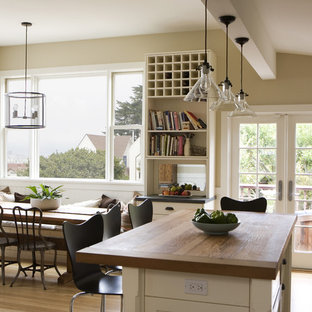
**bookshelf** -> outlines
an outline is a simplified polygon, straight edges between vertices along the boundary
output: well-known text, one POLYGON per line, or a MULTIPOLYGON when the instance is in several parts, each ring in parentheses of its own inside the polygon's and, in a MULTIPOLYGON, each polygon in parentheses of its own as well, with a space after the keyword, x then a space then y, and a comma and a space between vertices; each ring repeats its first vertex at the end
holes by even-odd
MULTIPOLYGON (((182 100, 199 78, 200 74, 196 69, 204 60, 204 51, 185 51, 181 52, 175 52, 146 55, 145 90, 145 118, 146 122, 145 129, 145 195, 155 195, 161 192, 160 184, 158 180, 160 164, 191 165, 204 165, 206 180, 205 188, 200 194, 209 197, 214 196, 214 174, 215 152, 215 113, 209 111, 207 102, 186 102, 182 100), (185 148, 186 138, 190 141, 191 147, 189 151, 185 148)), ((213 51, 208 51, 208 60, 215 69, 216 59, 213 51)))

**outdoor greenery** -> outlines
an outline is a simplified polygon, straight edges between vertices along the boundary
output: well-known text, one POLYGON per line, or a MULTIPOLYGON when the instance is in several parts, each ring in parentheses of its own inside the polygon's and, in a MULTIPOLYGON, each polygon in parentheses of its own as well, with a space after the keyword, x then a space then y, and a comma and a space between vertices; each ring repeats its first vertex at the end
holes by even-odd
MULTIPOLYGON (((49 157, 40 156, 40 177, 69 178, 105 179, 105 151, 98 151, 94 152, 86 149, 77 149, 71 149, 63 153, 54 153, 48 156, 49 157)), ((114 173, 115 179, 125 180, 129 178, 126 174, 126 167, 119 158, 114 157, 114 173)), ((25 176, 25 171, 29 171, 28 166, 25 170, 21 170, 16 173, 20 176, 25 176)))
MULTIPOLYGON (((275 187, 276 183, 276 125, 268 123, 266 124, 241 124, 240 131, 240 184, 245 184, 254 185, 254 187, 247 187, 243 189, 244 197, 255 197, 263 195, 261 188, 268 184, 275 187), (257 193, 256 185, 259 183, 260 188, 257 193)), ((312 193, 311 189, 312 185, 312 124, 297 124, 296 133, 296 187, 301 188, 296 191, 297 195, 297 199, 304 200, 312 200, 312 193)), ((305 204, 305 209, 312 209, 311 203, 300 202, 298 209, 303 209, 305 204)), ((274 198, 275 189, 273 192, 265 194, 267 198, 274 198)))
MULTIPOLYGON (((98 150, 95 152, 84 149, 73 148, 65 152, 61 153, 56 152, 46 157, 40 155, 40 177, 69 178, 94 179, 105 179, 105 151, 98 150)), ((138 85, 133 87, 133 94, 128 101, 123 102, 117 101, 115 113, 115 124, 118 125, 142 125, 142 107, 143 85, 138 85)), ((120 158, 114 157, 114 179, 119 180, 128 180, 129 178, 126 166, 120 158)), ((115 130, 115 135, 133 135, 135 141, 140 135, 140 130, 115 130)), ((27 164, 26 168, 17 170, 16 174, 19 176, 29 176, 29 164, 27 164)))
MULTIPOLYGON (((130 126, 133 125, 142 125, 142 108, 143 86, 139 85, 132 88, 133 92, 133 96, 130 97, 130 101, 121 102, 117 100, 115 111, 115 125, 126 125, 130 126)), ((140 130, 115 130, 115 134, 120 135, 130 135, 134 134, 135 141, 140 135, 140 130)))

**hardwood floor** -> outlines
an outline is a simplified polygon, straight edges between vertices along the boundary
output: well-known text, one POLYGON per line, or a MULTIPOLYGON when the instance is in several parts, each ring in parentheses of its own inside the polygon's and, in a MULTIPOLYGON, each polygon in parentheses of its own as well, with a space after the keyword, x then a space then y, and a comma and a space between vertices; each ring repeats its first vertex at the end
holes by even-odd
MULTIPOLYGON (((26 277, 21 273, 18 279, 12 287, 10 287, 10 283, 17 271, 17 266, 11 265, 6 267, 6 285, 4 286, 0 285, 0 312, 57 312, 69 312, 70 300, 75 293, 79 292, 72 282, 68 283, 63 286, 59 286, 57 283, 57 275, 54 269, 45 270, 45 275, 47 290, 43 290, 39 272, 34 276, 33 280, 28 272, 28 277, 26 277)), ((79 312, 86 311, 91 312, 95 311, 98 312, 100 308, 100 296, 95 295, 91 296, 87 295, 79 297, 75 300, 74 309, 75 312, 79 312)), ((120 311, 120 296, 107 296, 106 303, 106 312, 115 312, 120 311)), ((65 271, 65 267, 59 267, 61 274, 65 271)))
MULTIPOLYGON (((15 275, 17 268, 15 265, 11 265, 6 268, 6 286, 0 285, 0 312, 64 312, 68 312, 72 295, 79 292, 72 282, 62 286, 57 285, 57 275, 54 269, 47 270, 45 273, 47 287, 47 291, 43 291, 40 275, 38 272, 33 279, 29 276, 25 278, 22 273, 12 288, 9 286, 11 281, 15 275)), ((292 274, 292 307, 291 312, 311 312, 312 302, 312 273, 308 272, 294 271, 292 274)), ((83 296, 75 300, 74 312, 88 312, 99 311, 100 305, 100 296, 83 296)), ((106 305, 107 312, 120 312, 120 296, 107 296, 106 305)), ((61 273, 65 271, 65 267, 59 267, 61 273)))
POLYGON ((292 308, 291 312, 312 312, 312 272, 302 271, 292 271, 292 308))

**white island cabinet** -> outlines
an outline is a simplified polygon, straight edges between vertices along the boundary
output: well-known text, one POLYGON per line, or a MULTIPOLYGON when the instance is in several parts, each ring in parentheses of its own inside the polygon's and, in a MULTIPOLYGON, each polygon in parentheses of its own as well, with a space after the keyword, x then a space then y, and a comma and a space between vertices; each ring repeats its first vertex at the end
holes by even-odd
POLYGON ((290 311, 291 272, 291 236, 296 219, 295 215, 285 215, 245 212, 236 212, 241 223, 239 227, 227 235, 221 236, 211 236, 204 233, 193 226, 191 222, 194 213, 194 209, 185 209, 162 218, 77 252, 77 260, 82 262, 117 265, 123 265, 124 312, 154 312, 158 311, 175 312, 205 312, 209 311, 218 312, 245 312, 290 311))

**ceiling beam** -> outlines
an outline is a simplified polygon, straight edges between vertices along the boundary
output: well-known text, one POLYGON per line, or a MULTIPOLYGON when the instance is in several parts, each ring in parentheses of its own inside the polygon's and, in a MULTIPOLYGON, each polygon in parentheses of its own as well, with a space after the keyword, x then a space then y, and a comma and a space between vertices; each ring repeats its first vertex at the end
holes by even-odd
MULTIPOLYGON (((244 56, 250 64, 262 79, 276 79, 276 52, 264 25, 256 9, 252 0, 208 0, 208 10, 213 17, 218 21, 219 16, 226 15, 233 15, 237 18, 234 23, 229 26, 229 38, 234 42, 235 37, 247 37, 251 40, 244 47, 244 56)), ((220 23, 223 29, 225 30, 225 26, 220 23)), ((203 4, 206 0, 202 0, 203 4)))

